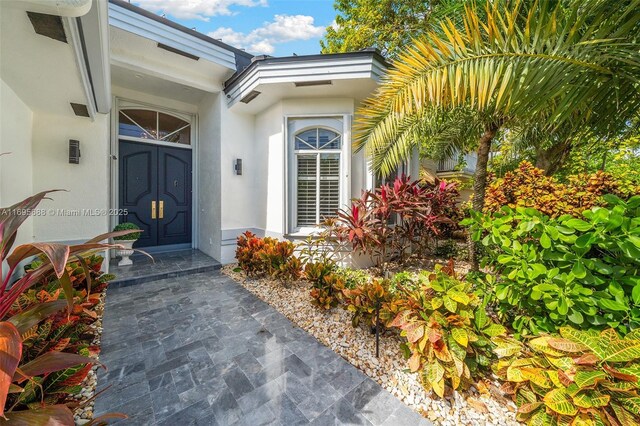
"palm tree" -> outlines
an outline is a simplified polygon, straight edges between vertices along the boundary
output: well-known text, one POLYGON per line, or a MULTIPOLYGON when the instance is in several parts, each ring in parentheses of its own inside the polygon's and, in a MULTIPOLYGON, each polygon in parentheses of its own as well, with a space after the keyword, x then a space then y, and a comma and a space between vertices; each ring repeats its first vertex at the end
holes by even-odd
POLYGON ((558 129, 587 127, 595 134, 602 136, 617 133, 640 108, 640 49, 638 45, 640 24, 640 0, 571 0, 567 2, 544 0, 524 4, 520 1, 487 0, 483 11, 474 4, 467 6, 461 22, 443 19, 440 31, 433 31, 418 40, 400 56, 375 94, 357 112, 355 146, 357 150, 365 148, 372 161, 373 170, 383 175, 389 175, 399 163, 407 159, 415 145, 426 138, 442 136, 433 126, 448 122, 453 126, 466 126, 458 118, 461 112, 473 118, 469 129, 480 128, 475 137, 478 161, 474 181, 473 209, 483 209, 489 155, 493 141, 500 129, 536 119, 539 126, 550 133, 558 129))

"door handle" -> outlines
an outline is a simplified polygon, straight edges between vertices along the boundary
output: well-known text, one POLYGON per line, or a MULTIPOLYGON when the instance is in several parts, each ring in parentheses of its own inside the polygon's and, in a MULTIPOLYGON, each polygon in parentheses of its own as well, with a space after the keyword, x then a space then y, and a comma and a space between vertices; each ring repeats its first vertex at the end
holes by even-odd
POLYGON ((154 199, 151 203, 151 219, 156 219, 156 202, 154 199))
POLYGON ((164 213, 164 203, 161 199, 161 201, 159 201, 159 219, 163 219, 164 213))

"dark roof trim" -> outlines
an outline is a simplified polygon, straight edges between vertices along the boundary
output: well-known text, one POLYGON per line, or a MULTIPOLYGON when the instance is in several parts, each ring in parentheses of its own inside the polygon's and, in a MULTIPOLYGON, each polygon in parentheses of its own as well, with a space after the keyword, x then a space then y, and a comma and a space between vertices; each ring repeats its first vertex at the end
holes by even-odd
POLYGON ((124 8, 148 18, 160 23, 168 26, 212 44, 232 52, 236 54, 236 64, 246 66, 246 63, 254 56, 249 53, 234 47, 196 31, 186 27, 168 19, 164 18, 142 8, 123 0, 109 0, 110 3, 124 8), (243 58, 238 58, 239 56, 243 58))
POLYGON ((312 62, 317 61, 323 61, 332 59, 364 57, 371 57, 377 60, 387 68, 391 68, 390 64, 380 53, 377 49, 369 48, 360 51, 328 54, 319 54, 298 56, 276 57, 272 57, 264 55, 253 57, 251 65, 237 72, 224 83, 225 94, 236 85, 249 73, 261 63, 269 64, 274 63, 312 62))

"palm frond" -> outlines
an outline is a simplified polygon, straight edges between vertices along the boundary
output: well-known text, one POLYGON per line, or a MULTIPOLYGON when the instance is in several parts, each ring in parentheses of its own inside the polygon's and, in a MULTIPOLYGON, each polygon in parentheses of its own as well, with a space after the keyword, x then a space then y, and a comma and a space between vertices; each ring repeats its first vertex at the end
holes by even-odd
POLYGON ((467 5, 462 24, 445 18, 441 23, 441 31, 432 31, 409 48, 398 59, 375 94, 364 103, 357 113, 354 144, 357 150, 366 147, 367 153, 373 157, 374 168, 392 170, 391 164, 403 159, 420 138, 420 123, 434 114, 439 115, 466 108, 492 120, 504 121, 543 115, 546 119, 544 125, 561 126, 570 121, 587 124, 600 133, 615 132, 623 126, 629 115, 640 108, 639 82, 640 52, 636 43, 638 38, 640 0, 617 2, 601 0, 572 1, 566 9, 561 9, 560 2, 541 0, 530 5, 518 1, 495 0, 486 4, 482 13, 475 4, 467 5))

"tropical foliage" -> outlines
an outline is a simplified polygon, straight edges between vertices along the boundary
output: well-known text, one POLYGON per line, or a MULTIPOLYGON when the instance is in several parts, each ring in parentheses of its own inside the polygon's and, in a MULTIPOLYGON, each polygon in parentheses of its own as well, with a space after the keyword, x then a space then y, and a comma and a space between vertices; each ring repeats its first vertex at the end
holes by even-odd
POLYGON ((384 83, 358 112, 355 147, 365 148, 371 156, 373 169, 388 176, 400 162, 408 158, 414 146, 427 136, 437 137, 439 130, 457 126, 466 137, 466 129, 478 129, 473 146, 477 147, 477 162, 474 186, 474 208, 479 211, 483 207, 487 168, 492 142, 500 130, 524 123, 536 123, 549 133, 567 127, 574 129, 589 128, 591 134, 602 137, 619 133, 637 113, 640 101, 636 78, 640 55, 637 46, 640 15, 635 13, 640 5, 637 1, 614 2, 602 0, 556 2, 547 0, 532 2, 500 0, 490 2, 472 3, 466 7, 462 20, 442 20, 440 31, 430 30, 400 54, 384 83), (460 116, 473 118, 460 120, 460 116))
POLYGON ((518 207, 514 209, 505 206, 498 212, 487 214, 473 213, 473 239, 482 242, 486 249, 483 263, 494 270, 487 277, 503 317, 509 320, 515 329, 523 333, 552 332, 564 324, 600 329, 612 327, 623 333, 640 327, 640 210, 640 196, 634 196, 626 202, 612 195, 604 195, 608 207, 595 207, 584 212, 582 218, 565 215, 553 219, 532 208, 518 207))
POLYGON ((344 287, 344 283, 339 276, 334 274, 336 266, 333 262, 327 261, 321 261, 313 263, 306 263, 304 273, 306 279, 311 282, 312 286, 310 293, 312 299, 312 303, 320 308, 327 310, 337 305, 339 301, 337 295, 338 288, 344 287))
POLYGON ((272 237, 259 238, 254 234, 247 230, 245 233, 238 237, 237 241, 236 258, 238 260, 239 266, 247 275, 257 277, 267 275, 285 282, 289 282, 297 279, 301 276, 302 270, 302 266, 300 261, 294 254, 295 247, 292 242, 284 241, 280 241, 272 237))
POLYGON ((456 204, 458 193, 455 185, 442 181, 432 187, 404 176, 394 180, 392 184, 384 184, 372 191, 364 191, 359 199, 354 199, 350 209, 340 211, 334 231, 339 240, 349 242, 353 250, 370 256, 378 266, 391 259, 402 263, 411 255, 424 255, 429 251, 435 237, 446 235, 457 226, 455 221, 462 216, 456 204))
POLYGON ((484 212, 496 212, 503 206, 507 206, 513 209, 517 207, 528 207, 533 208, 548 216, 557 217, 567 214, 578 217, 582 217, 582 212, 596 206, 605 206, 606 202, 602 196, 606 194, 614 194, 624 198, 628 198, 633 195, 640 194, 640 181, 637 186, 633 181, 614 178, 611 174, 599 171, 589 174, 568 175, 566 183, 560 181, 555 177, 545 175, 544 171, 535 167, 527 161, 520 163, 516 170, 508 172, 501 178, 494 180, 487 189, 484 212))
POLYGON ((636 331, 622 338, 611 328, 599 333, 595 331, 580 331, 570 327, 564 327, 560 329, 561 337, 545 335, 531 340, 525 345, 517 345, 511 340, 499 346, 496 351, 501 358, 495 365, 495 371, 504 382, 503 391, 512 396, 518 407, 517 419, 531 425, 572 424, 591 425, 619 425, 628 426, 640 424, 640 362, 640 336, 636 331))
MULTIPOLYGON (((101 296, 111 276, 100 272, 103 258, 94 254, 85 260, 90 275, 79 262, 71 262, 66 266, 73 287, 74 299, 73 309, 70 315, 63 311, 56 312, 33 326, 22 334, 23 346, 21 364, 28 363, 51 351, 78 354, 95 358, 99 351, 98 347, 90 345, 94 335, 91 328, 99 316, 94 307, 101 301, 101 296)), ((81 384, 92 367, 92 364, 80 364, 44 376, 34 377, 26 383, 23 391, 10 394, 6 405, 14 410, 20 410, 39 407, 42 401, 48 405, 68 402, 69 397, 80 393, 82 388, 81 384)), ((22 294, 14 304, 8 315, 13 320, 19 318, 41 305, 59 306, 62 311, 66 304, 59 280, 50 277, 22 294)), ((43 260, 37 260, 27 266, 27 270, 34 270, 42 264, 43 260)))
POLYGON ((392 309, 390 305, 395 298, 389 290, 389 280, 375 279, 363 283, 352 288, 341 288, 342 298, 346 309, 352 313, 352 326, 355 327, 362 323, 370 326, 384 326, 385 318, 389 320, 388 309, 392 309), (381 321, 378 323, 377 319, 378 315, 381 321))
POLYGON ((84 311, 96 301, 89 298, 90 284, 78 294, 70 276, 77 274, 79 265, 88 284, 92 273, 86 261, 95 251, 118 246, 100 243, 109 238, 125 235, 133 231, 122 231, 100 235, 84 244, 68 245, 57 243, 29 243, 18 246, 11 251, 20 226, 30 216, 24 212, 31 212, 51 191, 44 191, 10 207, 0 209, 0 264, 8 266, 0 286, 0 414, 15 424, 74 424, 73 415, 67 404, 45 405, 59 400, 55 395, 47 395, 48 388, 42 390, 36 389, 44 385, 50 385, 56 388, 74 385, 87 366, 97 362, 95 358, 88 357, 89 348, 76 347, 78 353, 63 351, 72 345, 72 336, 63 337, 70 327, 66 326, 77 313, 86 315, 85 319, 94 316, 84 311), (46 285, 54 279, 59 287, 53 293, 28 292, 39 285, 46 285), (40 261, 25 270, 23 275, 16 278, 19 265, 34 256, 40 256, 40 261), (56 343, 49 340, 54 327, 53 333, 60 333, 61 340, 56 343), (40 328, 40 322, 48 321, 51 316, 51 327, 40 328), (66 313, 61 316, 60 311, 66 307, 66 313), (26 406, 33 409, 18 409, 26 406), (62 293, 65 300, 59 300, 62 293), (76 307, 76 300, 82 304, 76 307))
POLYGON ((472 293, 470 283, 456 279, 452 261, 447 267, 437 267, 433 273, 421 273, 417 278, 419 284, 411 289, 398 287, 403 294, 398 299, 398 314, 388 326, 401 328, 401 334, 407 341, 405 347, 411 371, 420 372, 421 381, 426 390, 432 390, 440 397, 444 396, 446 387, 453 389, 465 388, 472 383, 472 376, 480 368, 489 367, 492 355, 490 338, 504 334, 505 328, 492 322, 487 316, 477 296, 472 293))

